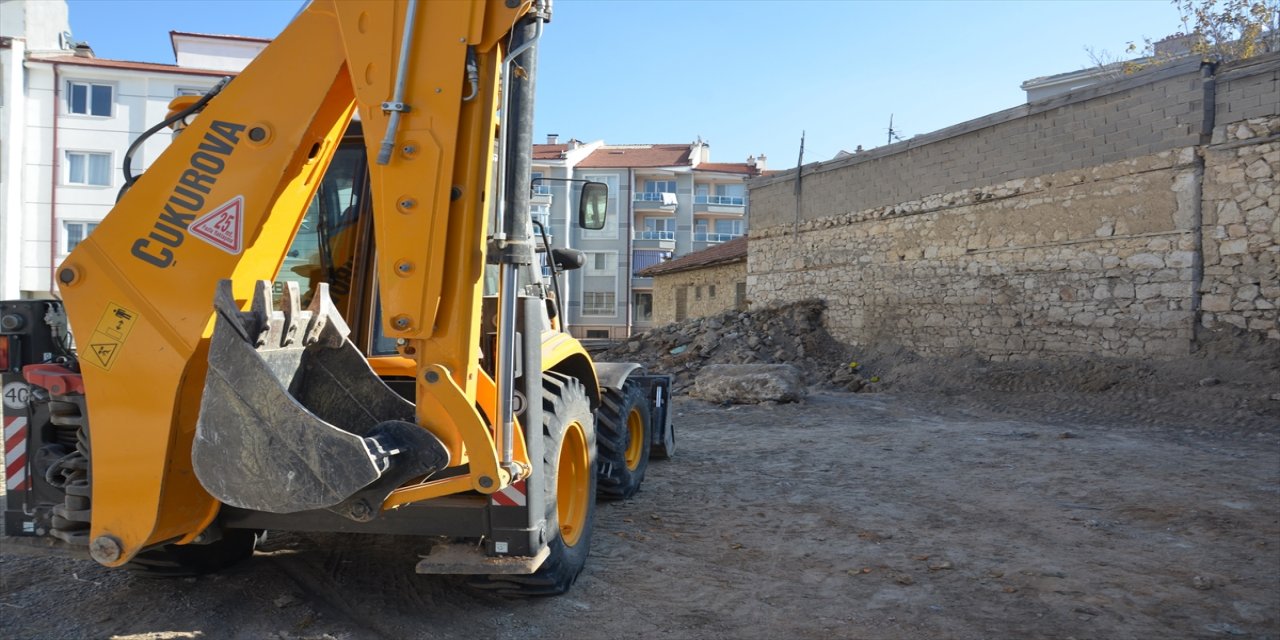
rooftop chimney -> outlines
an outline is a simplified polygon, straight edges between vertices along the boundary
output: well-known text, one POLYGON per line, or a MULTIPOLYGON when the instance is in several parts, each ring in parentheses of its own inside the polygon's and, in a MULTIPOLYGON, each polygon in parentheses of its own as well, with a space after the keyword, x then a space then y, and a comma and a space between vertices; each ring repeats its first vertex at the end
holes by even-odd
POLYGON ((761 154, 757 157, 749 156, 747 160, 747 165, 754 167, 757 171, 762 172, 766 171, 766 164, 767 158, 765 154, 761 154))
POLYGON ((557 144, 558 140, 558 134, 552 133, 547 135, 547 143, 552 145, 557 144))
POLYGON ((89 44, 85 42, 76 43, 73 51, 76 57, 89 58, 94 58, 96 57, 93 50, 89 44))

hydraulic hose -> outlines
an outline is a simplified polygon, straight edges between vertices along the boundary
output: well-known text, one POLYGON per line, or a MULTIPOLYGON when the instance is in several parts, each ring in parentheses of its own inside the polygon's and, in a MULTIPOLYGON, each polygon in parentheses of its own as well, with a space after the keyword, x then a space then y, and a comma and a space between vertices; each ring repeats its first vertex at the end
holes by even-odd
POLYGON ((383 110, 390 112, 387 128, 376 159, 377 165, 388 165, 395 142, 401 114, 409 108, 403 102, 415 21, 417 0, 409 0, 406 10, 405 22, 396 74, 395 84, 391 101, 382 105, 383 110))
POLYGON ((211 99, 220 93, 230 81, 231 77, 223 77, 220 82, 203 95, 200 99, 188 107, 166 118, 143 133, 130 145, 123 159, 122 170, 125 180, 117 196, 117 203, 140 176, 133 176, 131 168, 133 156, 146 140, 157 132, 203 109, 211 99))

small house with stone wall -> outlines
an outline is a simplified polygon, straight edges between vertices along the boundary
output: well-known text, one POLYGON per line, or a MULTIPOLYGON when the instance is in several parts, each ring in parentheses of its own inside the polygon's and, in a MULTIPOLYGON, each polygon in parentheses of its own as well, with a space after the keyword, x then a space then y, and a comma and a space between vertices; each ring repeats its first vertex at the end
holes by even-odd
POLYGON ((731 309, 746 310, 748 302, 746 296, 748 236, 742 236, 718 245, 645 268, 637 273, 640 277, 653 278, 653 315, 655 326, 683 320, 692 317, 705 317, 731 309))

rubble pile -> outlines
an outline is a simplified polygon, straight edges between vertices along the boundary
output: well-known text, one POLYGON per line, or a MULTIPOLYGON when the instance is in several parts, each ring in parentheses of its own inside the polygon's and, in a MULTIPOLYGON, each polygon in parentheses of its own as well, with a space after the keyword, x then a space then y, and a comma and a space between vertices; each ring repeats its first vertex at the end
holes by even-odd
POLYGON ((849 348, 830 336, 824 324, 825 303, 814 299, 746 312, 728 311, 718 315, 692 319, 659 327, 635 336, 595 356, 602 361, 627 361, 642 363, 653 373, 671 374, 675 376, 674 392, 683 393, 690 389, 701 370, 710 365, 767 364, 788 364, 797 368, 809 385, 832 385, 855 391, 867 383, 856 370, 849 367, 849 348))

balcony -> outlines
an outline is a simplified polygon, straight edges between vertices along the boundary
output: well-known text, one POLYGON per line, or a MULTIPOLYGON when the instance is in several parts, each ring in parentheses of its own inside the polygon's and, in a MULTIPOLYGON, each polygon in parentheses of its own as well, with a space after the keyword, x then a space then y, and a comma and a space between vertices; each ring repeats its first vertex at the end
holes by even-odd
POLYGON ((638 249, 652 249, 673 250, 675 247, 675 242, 676 232, 663 230, 637 230, 633 232, 633 248, 638 249))
POLYGON ((694 213, 741 215, 745 212, 745 196, 697 195, 694 199, 694 213))
POLYGON ((550 204, 552 201, 552 185, 542 182, 534 182, 531 188, 531 204, 550 204))
POLYGON ((694 233, 694 242, 706 242, 712 244, 717 244, 729 241, 739 237, 744 234, 734 233, 694 233))
POLYGON ((692 251, 697 251, 729 241, 742 236, 744 234, 734 233, 714 233, 700 232, 693 234, 693 242, 692 251))
MULTIPOLYGON (((554 231, 550 222, 550 216, 545 214, 531 214, 531 220, 536 223, 541 223, 547 235, 548 241, 554 243, 554 231)), ((537 246, 541 247, 541 238, 538 226, 535 224, 532 228, 537 244, 537 246)))
POLYGON ((662 211, 671 212, 676 210, 678 206, 678 200, 675 193, 665 192, 636 192, 633 197, 634 207, 635 211, 662 211))

